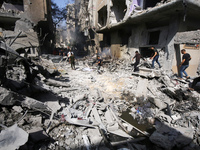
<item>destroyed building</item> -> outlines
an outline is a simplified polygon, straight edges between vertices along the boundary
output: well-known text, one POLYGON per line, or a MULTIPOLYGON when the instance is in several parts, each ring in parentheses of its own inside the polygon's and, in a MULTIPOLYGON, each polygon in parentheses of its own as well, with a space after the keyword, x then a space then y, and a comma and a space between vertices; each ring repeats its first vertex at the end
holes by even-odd
POLYGON ((156 47, 160 53, 160 60, 162 65, 165 70, 173 70, 174 73, 178 73, 178 66, 181 61, 181 55, 180 50, 184 48, 191 54, 192 59, 188 71, 191 76, 195 76, 200 62, 199 31, 200 27, 199 22, 199 18, 200 4, 199 0, 155 0, 151 1, 143 0, 123 0, 119 1, 115 0, 96 0, 98 1, 90 0, 82 1, 76 0, 74 6, 78 8, 77 21, 81 25, 77 25, 79 32, 85 33, 86 36, 85 43, 91 52, 100 45, 101 49, 109 46, 113 57, 121 59, 128 59, 134 56, 134 52, 137 50, 145 57, 149 57, 153 54, 148 48, 152 46, 156 47), (80 17, 84 15, 85 17, 80 17))
POLYGON ((53 51, 54 43, 53 45, 54 37, 54 33, 51 14, 51 1, 49 0, 42 1, 38 0, 16 0, 18 1, 12 0, 4 0, 0 2, 0 35, 4 38, 7 45, 18 52, 23 54, 27 53, 31 56, 36 56, 40 53, 50 53, 53 51))
POLYGON ((68 37, 68 41, 72 40, 71 41, 71 43, 74 43, 79 51, 79 53, 80 55, 84 53, 87 54, 94 54, 96 46, 95 43, 99 43, 94 41, 96 41, 95 34, 96 34, 95 27, 95 9, 92 8, 92 7, 96 2, 93 3, 93 1, 86 0, 82 1, 78 0, 75 0, 74 4, 68 4, 67 9, 68 7, 67 23, 68 37))
MULTIPOLYGON (((172 57, 172 52, 168 49, 175 43, 180 46, 187 46, 187 50, 196 46, 195 52, 199 52, 197 41, 199 32, 192 26, 188 26, 191 31, 177 32, 175 38, 173 35, 177 29, 182 31, 183 25, 180 29, 173 26, 177 21, 171 22, 161 30, 159 26, 169 21, 164 19, 163 22, 157 23, 160 33, 151 29, 158 27, 149 20, 155 21, 151 15, 155 15, 155 19, 158 19, 160 14, 168 16, 176 4, 177 12, 183 10, 179 7, 180 1, 148 1, 126 1, 121 0, 115 1, 102 0, 97 2, 84 0, 80 1, 80 6, 89 12, 82 10, 82 18, 85 17, 79 25, 75 31, 85 31, 77 35, 82 39, 80 43, 76 40, 86 51, 95 48, 105 48, 113 55, 102 60, 102 66, 99 70, 96 61, 96 55, 89 55, 75 59, 75 69, 71 67, 70 63, 66 57, 57 55, 45 54, 38 57, 40 59, 27 59, 19 55, 11 46, 16 42, 14 38, 8 46, 2 38, 0 53, 1 54, 0 65, 0 150, 91 150, 95 149, 104 150, 200 150, 200 77, 180 80, 167 66, 174 63, 169 61, 172 57), (148 50, 149 45, 154 45, 160 50, 161 62, 164 64, 162 68, 148 69, 148 60, 145 65, 141 63, 140 72, 133 72, 133 68, 129 59, 137 49, 141 54, 147 57, 152 54, 148 50), (151 41, 145 42, 150 37, 160 37, 151 41), (165 8, 166 13, 162 14, 158 8, 165 8), (90 23, 98 22, 96 28, 90 23), (107 20, 104 15, 110 16, 111 20, 107 20), (139 25, 143 20, 148 20, 143 24, 139 25), (125 7, 130 7, 131 13, 125 7), (97 10, 100 12, 90 15, 97 10), (148 30, 151 34, 147 37, 148 30), (168 43, 163 49, 164 43, 168 43), (156 7, 147 8, 153 5, 156 7), (98 19, 98 15, 103 15, 98 19), (130 36, 125 37, 126 33, 130 36), (174 28, 173 32, 169 31, 174 28), (166 37, 166 33, 170 34, 166 37), (162 39, 160 36, 162 32, 162 39)), ((196 8, 195 1, 190 0, 186 8, 196 8)), ((23 33, 19 32, 18 37, 23 33)), ((103 51, 106 56, 108 54, 103 51)))
POLYGON ((67 26, 67 32, 66 36, 67 34, 66 40, 67 38, 67 44, 69 45, 75 43, 76 38, 75 37, 76 30, 75 29, 75 18, 76 20, 75 15, 75 9, 74 5, 76 4, 68 4, 67 7, 67 13, 68 11, 66 20, 67 26))

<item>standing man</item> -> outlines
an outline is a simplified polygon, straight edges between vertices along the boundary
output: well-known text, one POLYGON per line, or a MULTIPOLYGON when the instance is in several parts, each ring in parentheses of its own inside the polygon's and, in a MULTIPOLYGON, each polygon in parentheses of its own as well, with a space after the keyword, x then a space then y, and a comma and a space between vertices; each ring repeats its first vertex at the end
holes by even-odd
POLYGON ((189 62, 191 59, 191 58, 190 54, 186 53, 186 50, 184 49, 182 49, 181 52, 183 54, 182 59, 182 61, 180 65, 179 64, 180 70, 180 77, 182 80, 183 76, 183 72, 185 74, 187 79, 189 79, 190 78, 186 72, 185 70, 189 67, 189 62))
POLYGON ((74 71, 75 69, 75 60, 74 53, 71 53, 70 59, 71 65, 71 67, 74 71))
POLYGON ((132 58, 132 62, 135 57, 136 59, 136 60, 134 64, 134 72, 139 71, 139 67, 137 67, 140 62, 140 58, 142 57, 139 53, 138 51, 135 52, 135 56, 132 58))
POLYGON ((67 54, 68 60, 70 63, 70 58, 73 53, 70 48, 68 53, 67 54))
POLYGON ((161 67, 161 66, 158 60, 159 58, 159 54, 157 49, 156 49, 153 45, 150 49, 154 51, 154 55, 149 59, 153 59, 152 62, 152 68, 154 68, 154 62, 156 61, 159 66, 160 69, 161 67))
POLYGON ((59 56, 63 56, 63 50, 62 48, 59 52, 59 56))
POLYGON ((100 56, 97 56, 97 59, 98 71, 99 72, 102 65, 102 59, 100 59, 100 56))

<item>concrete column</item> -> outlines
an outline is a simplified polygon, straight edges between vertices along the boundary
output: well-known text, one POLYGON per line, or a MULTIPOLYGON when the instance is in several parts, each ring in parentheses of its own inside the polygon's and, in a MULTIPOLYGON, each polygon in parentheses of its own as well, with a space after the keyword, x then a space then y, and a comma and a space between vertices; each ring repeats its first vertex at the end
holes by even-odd
POLYGON ((168 34, 166 44, 165 50, 165 54, 164 61, 162 61, 166 63, 163 64, 163 68, 167 70, 171 70, 172 68, 173 60, 175 56, 174 57, 175 52, 175 48, 174 41, 175 36, 179 28, 180 20, 179 22, 179 17, 175 17, 171 19, 168 29, 168 34))
POLYGON ((107 21, 106 25, 107 27, 110 23, 110 2, 111 4, 110 0, 107 0, 107 21))
POLYGON ((145 24, 141 24, 138 26, 132 26, 132 34, 129 39, 128 44, 129 53, 132 55, 134 55, 136 50, 139 50, 140 45, 141 46, 146 45, 147 41, 146 43, 148 37, 147 36, 147 32, 143 32, 146 31, 146 27, 145 24))

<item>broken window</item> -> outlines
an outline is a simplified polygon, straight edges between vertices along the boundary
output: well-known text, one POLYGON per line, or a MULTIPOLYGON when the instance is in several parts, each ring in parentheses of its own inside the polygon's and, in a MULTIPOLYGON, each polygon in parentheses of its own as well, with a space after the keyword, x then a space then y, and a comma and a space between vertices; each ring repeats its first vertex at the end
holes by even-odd
POLYGON ((6 0, 3 2, 14 4, 23 5, 23 0, 6 0))
POLYGON ((148 47, 140 47, 139 50, 140 50, 140 54, 144 57, 146 58, 151 57, 154 55, 154 51, 148 47))
POLYGON ((105 6, 101 8, 98 12, 98 22, 101 26, 105 26, 107 21, 107 7, 105 6))
POLYGON ((149 43, 147 44, 151 45, 155 45, 158 44, 159 41, 160 31, 151 31, 153 32, 149 32, 149 43))
POLYGON ((147 7, 152 7, 156 6, 157 3, 162 1, 160 0, 144 0, 144 9, 149 8, 147 7))
POLYGON ((106 44, 106 46, 111 45, 111 38, 109 33, 104 33, 103 38, 104 44, 103 42, 101 46, 105 46, 106 44))
POLYGON ((115 18, 117 21, 118 22, 122 20, 124 18, 125 14, 125 9, 127 9, 126 5, 125 4, 125 0, 119 0, 121 1, 117 0, 112 0, 113 4, 112 8, 111 9, 113 13, 115 18))
POLYGON ((131 35, 131 31, 130 30, 128 30, 132 28, 127 26, 127 29, 121 30, 119 30, 118 35, 119 33, 119 37, 121 37, 122 42, 122 46, 127 45, 128 45, 128 42, 131 35))

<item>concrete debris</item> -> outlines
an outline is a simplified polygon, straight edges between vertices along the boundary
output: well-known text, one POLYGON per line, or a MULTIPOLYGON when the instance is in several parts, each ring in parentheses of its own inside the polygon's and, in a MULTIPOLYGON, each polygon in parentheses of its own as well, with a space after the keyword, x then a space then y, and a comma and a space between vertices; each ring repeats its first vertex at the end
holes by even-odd
POLYGON ((6 126, 5 129, 1 131, 0 136, 0 149, 3 150, 13 150, 17 149, 21 146, 25 144, 28 140, 28 133, 22 129, 17 126, 17 124, 15 124, 12 126, 7 128, 6 126))
MULTIPOLYGON (((26 77, 23 73, 14 73, 12 78, 5 77, 7 84, 4 83, 0 88, 0 123, 8 128, 4 130, 1 128, 1 138, 6 144, 0 143, 1 148, 11 147, 9 149, 50 149, 54 150, 59 149, 108 149, 163 149, 170 150, 175 148, 182 149, 187 147, 194 148, 199 148, 199 137, 200 133, 199 124, 200 115, 199 98, 199 93, 192 88, 190 83, 195 82, 195 80, 185 81, 186 83, 178 80, 170 73, 166 74, 161 70, 150 71, 149 69, 143 69, 146 74, 133 74, 129 71, 132 69, 128 64, 125 69, 119 65, 112 73, 109 67, 104 67, 104 72, 100 75, 94 66, 80 62, 77 66, 79 70, 71 70, 70 65, 65 62, 60 62, 56 63, 41 56, 41 60, 35 60, 29 64, 34 63, 38 72, 31 83, 23 82, 26 77), (20 134, 14 134, 10 136, 6 130, 15 127, 16 131, 20 130, 20 134), (49 73, 48 68, 53 69, 59 73, 49 73), (86 66, 93 69, 85 71, 86 66), (8 86, 8 83, 12 83, 16 86, 8 86), (11 142, 17 143, 11 146, 11 142), (20 78, 15 77, 20 74, 20 78), (154 75, 148 75, 153 72, 154 75)), ((21 71, 17 65, 15 70, 21 71)), ((192 85, 197 85, 198 81, 192 85)), ((124 66, 125 62, 120 65, 124 66)))
POLYGON ((2 87, 0 87, 0 104, 3 105, 13 105, 15 102, 12 92, 11 92, 6 89, 2 87))

